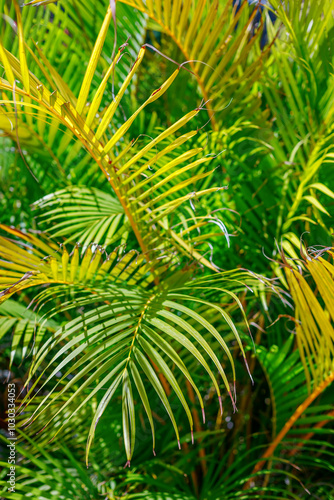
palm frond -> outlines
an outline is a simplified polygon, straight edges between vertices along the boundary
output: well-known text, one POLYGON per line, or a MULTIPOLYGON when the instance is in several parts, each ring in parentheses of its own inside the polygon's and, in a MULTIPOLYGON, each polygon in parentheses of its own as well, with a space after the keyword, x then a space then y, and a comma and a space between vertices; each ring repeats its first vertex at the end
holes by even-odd
MULTIPOLYGON (((70 136, 64 136, 66 147, 73 136, 84 146, 101 169, 114 191, 144 253, 153 249, 148 244, 148 235, 153 231, 164 238, 166 233, 170 241, 176 240, 188 254, 201 259, 202 263, 213 269, 212 265, 196 251, 167 229, 162 222, 172 210, 195 196, 199 197, 221 189, 221 186, 183 194, 185 188, 190 185, 195 186, 197 181, 209 175, 210 172, 188 176, 183 180, 181 176, 198 165, 210 161, 210 157, 198 159, 189 163, 189 160, 199 153, 198 149, 192 150, 180 155, 176 160, 168 162, 151 176, 146 176, 151 166, 148 162, 136 168, 144 154, 156 147, 163 140, 174 134, 200 112, 200 108, 194 109, 165 130, 129 159, 127 154, 131 146, 131 141, 127 143, 125 135, 141 110, 164 94, 177 76, 181 68, 176 69, 170 77, 116 130, 110 130, 111 121, 124 94, 142 61, 145 53, 145 48, 141 48, 136 61, 112 103, 96 118, 107 82, 122 54, 122 49, 119 50, 90 102, 86 102, 111 17, 111 11, 109 7, 91 56, 76 105, 69 101, 62 88, 53 90, 36 78, 28 69, 20 10, 16 8, 20 46, 20 61, 3 47, 1 55, 2 61, 7 71, 7 83, 4 79, 1 84, 2 91, 13 93, 13 99, 4 100, 7 110, 7 118, 14 118, 22 114, 21 105, 25 106, 38 121, 49 115, 52 119, 52 126, 64 125, 70 132, 70 136), (157 182, 157 195, 154 189, 147 189, 146 182, 157 182), (22 87, 14 86, 13 75, 20 80, 22 87), (23 102, 19 103, 16 98, 23 96, 23 102), (138 182, 142 175, 147 177, 138 182), (149 223, 150 232, 146 231, 149 223), (185 163, 183 167, 175 168, 185 163)), ((195 135, 196 131, 181 135, 169 145, 157 153, 153 161, 166 156, 171 151, 195 135)), ((28 123, 32 125, 34 120, 30 114, 26 113, 28 123)))
POLYGON ((74 241, 83 246, 83 251, 92 243, 106 247, 113 244, 118 241, 123 244, 126 240, 125 233, 129 231, 130 227, 127 223, 124 216, 124 210, 118 200, 110 194, 97 189, 82 187, 79 188, 72 186, 64 190, 46 196, 35 202, 34 206, 40 211, 39 219, 41 226, 45 225, 49 233, 55 238, 62 237, 66 237, 65 243, 70 241, 74 241))
MULTIPOLYGON (((215 388, 222 411, 221 389, 206 359, 210 359, 221 378, 234 407, 235 405, 227 374, 203 333, 210 334, 217 342, 227 358, 235 385, 235 372, 234 361, 229 348, 219 331, 196 310, 199 306, 212 307, 221 317, 236 338, 247 367, 245 354, 239 333, 228 313, 218 305, 209 302, 213 284, 215 292, 233 299, 242 310, 242 305, 235 293, 229 290, 229 285, 245 287, 251 285, 256 287, 258 279, 244 272, 229 272, 188 282, 188 273, 172 271, 168 257, 161 261, 159 279, 165 275, 161 286, 154 284, 155 275, 151 273, 151 263, 142 255, 137 256, 131 251, 119 260, 116 252, 101 264, 102 252, 98 247, 93 254, 91 245, 80 260, 78 246, 74 248, 71 258, 64 246, 61 255, 34 236, 25 235, 13 229, 6 230, 35 246, 26 248, 26 242, 20 245, 1 237, 1 255, 10 261, 3 261, 2 283, 7 287, 1 294, 3 301, 16 292, 33 286, 52 285, 35 297, 37 303, 46 304, 56 295, 60 304, 55 310, 63 312, 83 307, 81 314, 63 326, 43 344, 35 346, 36 351, 26 386, 36 374, 37 378, 29 392, 29 402, 36 396, 35 387, 41 381, 40 392, 62 368, 66 370, 60 381, 66 383, 60 392, 54 393, 59 381, 43 400, 35 411, 33 417, 46 409, 70 389, 74 391, 55 416, 66 409, 70 403, 90 385, 96 382, 96 386, 76 408, 74 414, 107 384, 108 389, 100 400, 92 422, 87 448, 88 453, 94 436, 96 424, 119 386, 123 386, 123 429, 128 463, 133 455, 135 435, 135 418, 133 388, 137 390, 150 422, 154 439, 152 413, 142 377, 149 381, 165 408, 173 424, 179 442, 179 433, 174 415, 166 394, 166 383, 172 388, 187 414, 191 432, 193 432, 193 418, 182 390, 169 365, 174 363, 193 388, 198 397, 204 418, 204 403, 199 391, 179 352, 180 345, 202 366, 209 376, 215 388), (42 363, 56 347, 57 352, 38 376, 42 363), (45 370, 53 370, 43 382, 45 370), (193 296, 197 289, 201 292, 201 296, 193 296), (167 271, 174 273, 167 279, 167 271), (157 373, 164 374, 161 381, 157 373), (64 339, 70 340, 62 347, 64 339), (68 375, 74 375, 69 382, 68 375), (72 364, 77 356, 79 361, 72 364), (53 392, 55 396, 48 402, 53 392)), ((38 331, 36 337, 41 339, 38 331)))
POLYGON ((195 76, 205 102, 211 101, 207 108, 212 125, 216 129, 215 111, 221 111, 232 99, 236 99, 238 109, 242 101, 244 107, 253 105, 257 97, 255 92, 250 99, 249 91, 254 83, 261 73, 263 61, 266 56, 266 52, 256 51, 254 47, 261 36, 263 27, 263 20, 256 25, 254 19, 260 11, 258 4, 252 9, 247 2, 243 2, 242 7, 237 10, 231 0, 220 2, 216 0, 208 2, 197 1, 184 3, 168 1, 160 1, 146 3, 141 0, 122 0, 122 2, 148 15, 154 24, 154 29, 160 30, 176 44, 195 76), (241 79, 238 68, 247 66, 247 70, 243 72, 241 79), (248 35, 253 29, 253 36, 248 35), (248 58, 251 51, 253 58, 248 58))
MULTIPOLYGON (((36 444, 40 457, 37 457, 16 443, 17 452, 21 454, 25 459, 25 463, 16 464, 16 479, 15 492, 8 489, 7 476, 0 480, 2 498, 13 498, 22 499, 32 496, 35 498, 45 498, 50 499, 55 497, 62 498, 78 498, 91 499, 96 498, 99 494, 99 490, 96 486, 86 474, 80 463, 76 460, 69 449, 64 447, 62 451, 62 457, 58 458, 46 451, 43 447, 36 444)), ((11 465, 7 462, 1 462, 4 472, 10 470, 11 465)), ((0 440, 7 445, 12 443, 12 441, 8 441, 1 435, 0 440)), ((23 437, 30 443, 31 439, 27 436, 23 437)))
POLYGON ((332 263, 333 253, 332 249, 319 250, 310 248, 305 255, 302 251, 300 261, 304 270, 312 276, 313 286, 306 280, 301 271, 301 267, 297 270, 295 265, 283 256, 286 279, 295 305, 296 337, 301 358, 303 362, 309 386, 311 389, 311 382, 318 386, 333 371, 334 333, 333 325, 334 313, 334 286, 333 282, 334 268, 332 263), (319 295, 317 299, 313 290, 314 284, 319 295))
POLYGON ((29 346, 32 346, 35 341, 35 333, 38 326, 39 330, 39 335, 42 339, 46 332, 54 332, 58 327, 57 323, 52 320, 45 322, 35 314, 20 304, 12 300, 8 300, 0 305, 0 340, 12 331, 11 350, 9 365, 9 369, 10 369, 16 354, 21 350, 21 357, 23 360, 29 352, 29 346))

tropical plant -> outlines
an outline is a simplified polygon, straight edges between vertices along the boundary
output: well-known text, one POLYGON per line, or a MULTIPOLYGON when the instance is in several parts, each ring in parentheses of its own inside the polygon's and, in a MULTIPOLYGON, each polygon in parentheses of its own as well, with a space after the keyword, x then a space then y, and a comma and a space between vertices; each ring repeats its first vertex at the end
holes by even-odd
POLYGON ((0 176, 2 181, 0 235, 0 337, 3 346, 2 373, 16 388, 16 491, 7 489, 9 433, 4 432, 1 483, 3 498, 142 498, 156 500, 292 498, 334 499, 332 422, 334 414, 330 391, 334 376, 334 253, 331 220, 334 196, 333 157, 333 115, 334 109, 332 36, 334 23, 331 1, 305 0, 280 2, 197 0, 190 1, 94 0, 35 0, 21 6, 18 1, 0 0, 1 115, 2 142, 0 176))

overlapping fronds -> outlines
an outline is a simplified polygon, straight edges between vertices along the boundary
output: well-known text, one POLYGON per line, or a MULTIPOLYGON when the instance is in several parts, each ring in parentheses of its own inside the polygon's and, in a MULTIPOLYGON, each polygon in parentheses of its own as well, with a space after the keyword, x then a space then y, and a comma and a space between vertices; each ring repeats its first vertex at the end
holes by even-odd
MULTIPOLYGON (((253 111, 260 106, 260 101, 256 92, 249 94, 252 87, 261 74, 263 60, 267 54, 267 50, 261 51, 255 49, 263 33, 264 20, 262 18, 263 5, 249 6, 247 2, 243 2, 240 9, 232 0, 221 2, 217 0, 188 2, 184 4, 170 1, 146 2, 139 0, 123 0, 116 6, 120 10, 117 17, 120 22, 121 33, 127 32, 131 36, 139 36, 130 26, 123 27, 122 20, 123 8, 129 8, 124 16, 136 16, 134 23, 140 25, 139 14, 149 17, 151 29, 164 32, 178 47, 184 60, 179 62, 187 62, 195 76, 205 101, 209 100, 208 113, 215 128, 214 112, 224 108, 233 98, 236 102, 236 107, 240 109, 240 100, 253 111), (240 78, 240 66, 246 69, 240 78)), ((88 5, 84 1, 82 6, 85 29, 91 29, 94 22, 88 5)), ((74 3, 69 0, 67 8, 74 21, 78 18, 74 3)), ((68 26, 76 33, 79 23, 71 21, 68 26)), ((39 2, 30 2, 30 6, 39 5, 39 2)), ((55 12, 54 7, 50 1, 50 9, 55 12)), ((101 15, 100 3, 98 15, 101 15)))
POLYGON ((265 372, 268 379, 268 385, 270 389, 270 396, 272 411, 272 438, 273 440, 293 413, 297 404, 301 404, 306 398, 308 393, 305 381, 305 375, 303 366, 300 362, 300 358, 298 350, 292 351, 295 338, 292 334, 281 348, 275 345, 271 346, 269 350, 257 346, 256 354, 265 372))
POLYGON ((122 2, 135 8, 149 16, 155 29, 160 30, 173 40, 195 75, 205 101, 211 100, 207 107, 214 129, 216 124, 213 112, 223 109, 232 99, 236 101, 236 106, 239 110, 241 100, 244 107, 248 106, 253 110, 261 104, 257 95, 250 92, 253 84, 259 77, 261 73, 263 60, 266 55, 266 51, 254 50, 261 36, 263 29, 263 23, 260 4, 250 8, 247 2, 243 2, 240 9, 230 0, 221 1, 215 0, 208 1, 180 2, 166 1, 144 2, 140 0, 122 0, 122 2), (247 68, 240 79, 240 68, 245 67, 247 62, 247 68), (255 18, 260 14, 260 22, 255 22, 255 18))
MULTIPOLYGON (((308 443, 314 435, 319 434, 323 429, 325 434, 331 432, 322 428, 328 421, 332 421, 332 412, 326 415, 322 414, 324 407, 321 405, 311 407, 312 403, 321 396, 324 391, 331 385, 334 379, 334 373, 332 372, 317 386, 311 392, 294 411, 263 454, 261 460, 257 462, 253 470, 254 474, 258 473, 264 466, 268 459, 272 459, 277 448, 283 441, 290 432, 288 441, 290 450, 292 441, 294 444, 291 455, 297 454, 304 443, 304 441, 312 447, 312 443, 308 443), (296 435, 299 439, 300 434, 305 435, 297 442, 296 435)), ((325 457, 323 467, 328 467, 326 461, 327 455, 332 456, 332 446, 329 446, 327 451, 327 443, 323 442, 324 451, 325 457)), ((319 466, 316 460, 312 459, 313 465, 319 466)), ((250 480, 247 481, 246 488, 250 485, 250 480)), ((316 445, 320 443, 315 440, 316 445)))
MULTIPOLYGON (((0 0, 0 129, 3 136, 0 163, 0 210, 0 337, 3 344, 0 377, 15 385, 17 429, 24 428, 28 435, 17 433, 16 498, 142 498, 155 500, 308 498, 310 494, 326 500, 332 497, 333 417, 331 392, 334 375, 334 251, 332 247, 334 192, 333 158, 334 76, 334 20, 331 0, 202 0, 119 0, 20 1, 0 0), (299 235, 309 230, 310 246, 306 246, 299 235), (87 472, 80 468, 86 457, 87 472)), ((8 463, 3 462, 0 497, 12 497, 6 486, 8 463)))
POLYGON ((282 255, 286 278, 295 308, 295 318, 296 338, 300 354, 304 367, 309 386, 311 389, 311 382, 317 386, 333 372, 334 348, 334 330, 333 326, 334 314, 334 280, 333 249, 320 249, 310 248, 305 252, 301 252, 300 264, 286 258, 282 255), (305 273, 310 274, 312 281, 306 279, 305 273))
POLYGON ((42 213, 40 217, 41 222, 53 237, 66 237, 65 243, 70 240, 82 245, 85 250, 91 243, 107 246, 119 241, 123 244, 125 240, 123 237, 129 230, 124 215, 124 209, 116 198, 112 195, 96 189, 70 187, 70 188, 47 195, 35 203, 35 207, 42 213))
MULTIPOLYGON (((82 144, 102 170, 121 204, 128 221, 144 253, 157 248, 157 238, 162 251, 171 248, 173 240, 190 256, 200 258, 199 254, 170 229, 168 223, 168 215, 183 203, 221 189, 221 186, 198 191, 195 186, 197 181, 211 174, 208 170, 199 174, 193 173, 195 168, 210 161, 212 157, 194 158, 201 152, 200 148, 193 149, 178 155, 177 159, 169 160, 168 154, 194 136, 196 131, 188 132, 179 136, 163 149, 157 150, 159 143, 174 134, 200 112, 200 107, 191 111, 157 136, 134 155, 128 155, 133 142, 127 140, 126 134, 141 110, 164 94, 177 76, 181 68, 177 68, 173 73, 122 125, 115 129, 112 120, 124 94, 142 61, 145 54, 145 46, 141 49, 133 66, 112 102, 101 111, 101 104, 108 80, 110 79, 122 54, 122 47, 117 53, 94 95, 87 101, 92 81, 111 19, 112 13, 109 7, 95 45, 77 98, 68 90, 64 91, 62 78, 57 74, 58 88, 52 91, 48 84, 44 84, 29 71, 19 7, 16 6, 17 21, 20 44, 20 61, 3 47, 1 57, 7 79, 0 82, 1 89, 13 97, 2 101, 6 109, 6 118, 15 121, 17 117, 24 113, 30 126, 43 122, 43 133, 48 133, 44 126, 49 116, 52 127, 63 125, 71 133, 64 136, 59 147, 66 148, 73 137, 76 137, 78 146, 82 144), (167 158, 162 166, 151 175, 150 168, 160 158, 167 158), (143 156, 154 149, 156 153, 151 161, 141 163, 143 156), (16 84, 15 79, 19 79, 21 87, 16 84), (192 190, 188 191, 190 185, 192 190)), ((209 267, 214 268, 205 258, 201 258, 201 262, 209 267)), ((76 155, 76 146, 69 154, 76 155)))
MULTIPOLYGON (((236 224, 241 218, 240 245, 241 253, 238 257, 258 262, 263 250, 266 255, 276 257, 274 238, 279 241, 291 232, 298 238, 303 231, 312 231, 315 242, 330 244, 333 210, 333 179, 331 166, 333 159, 333 109, 334 98, 331 66, 332 56, 331 42, 333 29, 333 19, 330 2, 308 1, 302 2, 265 2, 269 11, 277 17, 274 26, 267 15, 266 24, 271 47, 261 75, 260 86, 265 108, 262 116, 256 113, 252 117, 252 130, 244 124, 245 132, 234 133, 228 127, 229 137, 225 142, 218 137, 224 130, 217 132, 216 152, 226 149, 224 166, 231 183, 225 199, 228 207, 237 211, 236 224), (260 231, 262 236, 259 246, 257 236, 260 231), (276 30, 280 22, 279 36, 276 30)), ((210 145, 215 141, 209 139, 210 145)))
POLYGON ((37 315, 20 304, 12 300, 8 300, 0 305, 0 340, 7 334, 12 333, 11 346, 11 351, 9 365, 10 370, 14 358, 19 349, 22 360, 29 352, 29 348, 32 347, 35 340, 35 333, 38 326, 40 337, 43 337, 46 332, 54 332, 58 327, 57 323, 51 320, 42 323, 42 320, 37 315))
MULTIPOLYGON (((29 496, 40 498, 42 494, 44 498, 76 498, 91 499, 96 498, 100 493, 98 489, 88 476, 86 475, 83 467, 74 457, 69 448, 63 448, 61 459, 57 458, 52 454, 46 451, 44 447, 36 445, 40 456, 31 453, 16 443, 17 452, 21 454, 25 459, 25 463, 16 464, 18 477, 16 489, 14 494, 17 499, 23 499, 29 496), (32 470, 32 464, 36 470, 32 470)), ((8 490, 7 475, 0 480, 2 498, 13 498, 13 492, 8 490)), ((6 461, 2 461, 1 466, 7 474, 10 470, 11 465, 6 461)), ((2 443, 6 446, 12 442, 7 440, 0 436, 2 443)), ((31 439, 24 435, 25 439, 31 443, 31 439)))
POLYGON ((334 195, 329 188, 326 177, 319 183, 320 169, 333 163, 333 152, 332 147, 334 100, 332 78, 329 74, 327 64, 331 33, 334 26, 330 2, 315 2, 309 0, 305 2, 290 2, 284 7, 277 2, 272 2, 275 12, 286 28, 273 46, 266 70, 264 93, 272 115, 275 119, 280 141, 274 138, 272 144, 275 148, 275 157, 285 165, 285 181, 284 198, 281 203, 282 208, 285 203, 289 202, 289 207, 283 220, 279 221, 283 235, 296 221, 304 221, 306 225, 318 223, 326 230, 326 225, 322 220, 325 215, 331 215, 325 207, 334 195))
MULTIPOLYGON (((81 309, 80 314, 59 329, 42 344, 35 342, 35 353, 26 386, 37 376, 27 398, 32 400, 50 381, 55 386, 37 407, 32 418, 42 412, 64 395, 69 396, 55 416, 66 409, 80 394, 86 394, 85 399, 73 410, 73 415, 103 388, 107 388, 95 412, 88 439, 87 455, 93 439, 96 425, 106 406, 119 387, 122 386, 123 424, 124 440, 128 461, 132 458, 135 440, 135 415, 133 390, 137 390, 149 419, 154 440, 153 419, 143 377, 150 382, 172 421, 179 442, 179 433, 175 418, 167 397, 167 386, 175 392, 187 414, 191 432, 193 432, 193 418, 182 390, 169 364, 173 363, 192 386, 198 397, 204 418, 204 405, 202 397, 183 359, 181 349, 191 355, 210 377, 222 409, 221 390, 214 372, 219 373, 234 406, 234 401, 227 375, 218 357, 203 334, 210 334, 219 344, 229 363, 232 374, 232 383, 236 383, 234 361, 228 346, 218 330, 196 310, 200 306, 212 307, 228 326, 236 340, 247 364, 239 333, 227 311, 209 298, 214 286, 215 295, 226 295, 236 302, 242 311, 242 306, 236 294, 237 289, 257 285, 258 280, 245 272, 229 272, 189 281, 189 273, 185 271, 171 273, 172 260, 166 256, 159 265, 160 273, 151 274, 152 262, 132 251, 120 258, 116 251, 102 263, 102 248, 89 246, 81 260, 77 245, 70 256, 64 245, 61 254, 37 238, 9 228, 2 228, 24 241, 20 243, 1 236, 2 282, 5 289, 1 294, 3 301, 15 292, 35 286, 52 285, 34 298, 36 302, 45 305, 56 296, 59 304, 52 313, 81 309), (60 381, 53 379, 62 368, 65 372, 60 381), (85 389, 93 384, 95 389, 87 394, 85 389), (54 392, 59 383, 65 383, 60 391, 54 392), (39 370, 46 360, 46 367, 40 375, 39 370), (49 354, 56 349, 56 354, 48 361, 49 354), (37 393, 33 390, 40 381, 37 393), (163 374, 163 382, 156 374, 163 374), (50 372, 45 380, 42 374, 50 372), (157 284, 156 278, 161 279, 161 285, 157 284), (207 362, 213 363, 214 371, 207 362), (194 297, 194 291, 201 293, 194 297)), ((36 340, 44 336, 37 330, 36 340)))
MULTIPOLYGON (((169 473, 175 481, 166 484, 158 478, 139 471, 134 474, 118 468, 116 472, 120 480, 118 485, 115 481, 103 481, 103 471, 97 467, 94 473, 94 477, 89 477, 81 467, 77 454, 64 445, 56 458, 42 446, 34 443, 29 437, 21 433, 29 445, 34 445, 38 455, 37 457, 21 445, 17 445, 17 449, 22 456, 23 460, 17 467, 20 479, 15 495, 18 500, 24 499, 28 495, 40 495, 43 491, 43 498, 49 500, 58 496, 65 499, 76 498, 94 499, 100 495, 107 495, 116 498, 127 485, 131 485, 134 491, 128 494, 129 498, 136 500, 144 498, 150 500, 196 500, 195 496, 187 484, 182 484, 182 469, 175 466, 171 467, 169 473), (140 492, 133 488, 134 484, 140 487, 140 492)), ((278 474, 288 484, 293 483, 298 484, 298 478, 295 474, 283 470, 276 472, 276 480, 265 486, 254 486, 248 491, 243 491, 242 487, 248 476, 246 472, 253 462, 250 458, 250 451, 244 451, 238 458, 231 468, 230 473, 224 474, 224 483, 209 487, 208 483, 205 490, 212 500, 219 500, 223 497, 229 500, 262 498, 266 500, 284 498, 288 500, 294 500, 298 498, 292 491, 286 490, 277 483, 278 474)), ((1 491, 3 498, 12 498, 12 493, 7 492, 5 479, 0 479, 1 491)), ((269 478, 274 469, 268 469, 251 477, 254 479, 261 477, 269 478)), ((4 471, 8 471, 8 463, 2 462, 4 471)), ((327 493, 331 490, 324 486, 323 491, 327 493)), ((4 444, 8 442, 2 438, 4 444)), ((222 465, 218 464, 218 471, 222 465)))
POLYGON ((116 282, 120 282, 129 280, 129 284, 135 284, 142 280, 146 285, 154 280, 154 275, 148 275, 150 265, 145 256, 131 251, 121 257, 116 250, 110 253, 103 262, 102 260, 104 248, 96 245, 90 245, 85 252, 83 258, 80 258, 79 246, 76 245, 70 255, 64 244, 60 250, 58 245, 48 242, 31 234, 23 233, 15 229, 1 226, 6 232, 19 237, 22 241, 14 241, 7 237, 0 237, 1 273, 1 285, 4 289, 1 293, 1 301, 5 300, 14 293, 32 286, 51 284, 71 284, 84 286, 98 282, 102 282, 109 277, 116 282))
MULTIPOLYGON (((328 375, 317 385, 313 384, 311 393, 308 392, 307 375, 301 362, 298 350, 293 350, 297 335, 292 335, 280 348, 275 344, 269 349, 257 346, 256 355, 265 373, 270 393, 272 419, 270 443, 262 455, 262 460, 258 460, 254 465, 252 473, 244 486, 244 490, 257 491, 251 484, 256 480, 256 475, 260 473, 266 474, 268 469, 279 470, 280 466, 279 457, 284 456, 287 464, 293 465, 294 469, 300 472, 298 465, 302 465, 306 463, 313 468, 321 468, 331 470, 327 459, 333 454, 333 446, 323 439, 326 434, 330 436, 331 432, 330 425, 333 420, 333 415, 329 388, 334 378, 333 372, 328 375), (316 459, 311 453, 305 461, 308 451, 318 446, 318 454, 316 459), (282 452, 278 453, 278 447, 282 452)), ((305 478, 306 484, 305 489, 314 484, 314 478, 305 478)))
MULTIPOLYGON (((26 3, 22 5, 21 15, 25 34, 30 34, 26 38, 26 45, 28 52, 28 58, 31 71, 39 78, 44 74, 39 58, 30 51, 38 46, 38 53, 47 66, 49 83, 55 91, 58 84, 57 80, 58 74, 64 74, 64 88, 68 88, 77 96, 80 90, 80 80, 84 77, 85 67, 82 63, 82 55, 91 53, 105 15, 109 1, 97 0, 94 4, 94 8, 89 1, 82 1, 79 8, 74 0, 70 0, 60 5, 53 1, 26 3), (61 49, 66 46, 66 51, 61 49)), ((119 74, 113 75, 117 84, 119 76, 124 79, 131 67, 131 59, 135 58, 137 53, 144 42, 146 23, 145 16, 141 13, 122 4, 117 5, 117 19, 118 45, 122 45, 129 37, 133 38, 127 46, 128 55, 118 62, 119 74), (131 23, 127 23, 126 19, 130 19, 131 23)), ((16 57, 19 53, 19 42, 15 25, 15 11, 14 2, 9 3, 1 0, 1 10, 5 15, 0 21, 3 43, 16 57)), ((116 42, 114 30, 109 30, 102 53, 102 57, 98 63, 97 69, 101 75, 109 67, 110 59, 116 42)), ((93 80, 94 88, 97 82, 93 80)))

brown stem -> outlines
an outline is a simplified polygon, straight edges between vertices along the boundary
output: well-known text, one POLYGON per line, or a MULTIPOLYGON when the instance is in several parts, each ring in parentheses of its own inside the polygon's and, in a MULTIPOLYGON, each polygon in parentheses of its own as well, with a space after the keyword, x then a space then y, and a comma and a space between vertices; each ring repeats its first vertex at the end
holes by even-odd
MULTIPOLYGON (((198 497, 199 495, 199 485, 198 478, 194 469, 192 469, 191 472, 191 476, 194 487, 195 492, 195 496, 198 497)), ((188 443, 184 442, 183 445, 183 446, 186 451, 186 455, 188 452, 189 448, 188 443)), ((188 459, 188 462, 190 462, 190 459, 188 459)))
MULTIPOLYGON (((302 436, 303 441, 301 441, 290 451, 289 456, 294 456, 303 446, 305 442, 305 441, 309 441, 313 436, 315 432, 310 432, 302 436)), ((332 419, 326 419, 322 421, 317 423, 314 427, 314 429, 319 429, 325 426, 328 422, 332 421, 332 419)), ((333 417, 334 415, 334 410, 325 415, 328 417, 333 417)))
POLYGON ((165 392, 167 396, 170 396, 171 392, 171 388, 164 375, 159 369, 152 359, 150 359, 150 361, 160 380, 165 392))
MULTIPOLYGON (((42 98, 42 100, 31 94, 20 89, 15 91, 21 95, 26 96, 39 103, 62 123, 77 137, 91 156, 96 162, 108 180, 110 184, 121 204, 132 228, 143 253, 148 255, 149 251, 139 230, 138 224, 136 223, 123 195, 122 194, 119 185, 116 185, 115 179, 109 176, 103 164, 102 158, 97 156, 101 151, 95 152, 93 148, 96 147, 96 140, 94 143, 94 138, 84 133, 84 121, 82 124, 82 129, 79 131, 75 125, 70 125, 64 116, 60 115, 53 107, 49 105, 42 98)), ((71 111, 67 109, 68 117, 66 118, 71 119, 75 122, 72 118, 71 111)), ((7 85, 2 83, 2 89, 6 90, 7 85)), ((8 84, 8 90, 12 92, 12 87, 8 84)), ((99 145, 103 148, 102 144, 99 145)))
MULTIPOLYGON (((267 458, 271 457, 277 447, 291 428, 304 412, 311 404, 330 384, 334 379, 334 372, 332 372, 325 380, 318 385, 315 389, 296 410, 287 422, 263 455, 261 460, 256 464, 252 472, 252 476, 261 470, 262 470, 267 458)), ((249 478, 245 485, 243 489, 248 489, 252 478, 249 478)))

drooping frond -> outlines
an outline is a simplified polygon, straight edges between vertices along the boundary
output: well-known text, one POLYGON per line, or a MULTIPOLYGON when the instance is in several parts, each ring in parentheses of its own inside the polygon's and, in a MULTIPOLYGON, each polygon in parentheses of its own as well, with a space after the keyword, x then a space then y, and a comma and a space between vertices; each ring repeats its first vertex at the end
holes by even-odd
POLYGON ((116 282, 121 282, 128 279, 130 285, 142 280, 146 285, 154 280, 154 275, 148 276, 150 265, 144 256, 132 251, 119 258, 117 250, 110 253, 102 263, 104 249, 96 245, 90 245, 85 252, 81 260, 78 244, 69 255, 65 245, 61 249, 53 243, 46 243, 41 239, 31 234, 23 233, 15 229, 2 226, 7 232, 20 238, 23 242, 16 242, 7 237, 0 236, 0 254, 3 259, 1 263, 1 284, 4 289, 1 293, 1 301, 8 299, 12 294, 28 287, 49 284, 77 284, 84 287, 86 283, 102 282, 110 276, 116 282))
POLYGON ((310 388, 311 382, 318 386, 333 371, 334 349, 334 330, 333 326, 334 316, 334 282, 333 249, 321 249, 309 248, 305 253, 301 253, 301 266, 297 265, 282 255, 286 278, 295 307, 295 319, 296 337, 300 354, 310 388), (312 283, 303 276, 303 271, 311 275, 312 283))
MULTIPOLYGON (((235 300, 242 312, 242 305, 235 292, 239 288, 257 287, 258 279, 243 271, 233 271, 189 281, 189 272, 173 270, 173 258, 166 257, 151 271, 152 261, 133 252, 120 256, 115 251, 102 262, 103 255, 102 248, 89 246, 81 259, 77 245, 70 256, 64 245, 59 253, 36 237, 3 227, 10 234, 24 241, 15 241, 1 236, 2 282, 5 289, 0 295, 3 301, 16 292, 33 286, 50 285, 35 296, 35 301, 44 307, 56 296, 59 303, 51 312, 51 316, 58 312, 81 310, 80 314, 60 328, 43 343, 35 342, 35 352, 26 386, 37 376, 29 392, 28 402, 33 400, 46 384, 53 383, 53 388, 42 400, 29 419, 33 419, 65 395, 69 396, 53 418, 62 412, 82 394, 86 397, 63 422, 61 427, 95 395, 99 397, 101 389, 107 386, 93 417, 87 447, 88 454, 95 432, 96 424, 116 391, 122 386, 124 444, 129 462, 132 457, 135 439, 134 391, 138 392, 151 426, 154 440, 154 429, 151 408, 143 380, 148 380, 168 413, 179 441, 179 433, 174 414, 167 397, 170 388, 176 394, 188 417, 191 431, 193 433, 193 418, 178 380, 170 367, 171 362, 192 386, 198 398, 205 420, 203 399, 187 367, 181 349, 206 371, 215 388, 222 411, 221 389, 214 373, 219 373, 224 387, 235 405, 227 373, 206 337, 211 336, 217 342, 227 361, 235 385, 235 372, 234 361, 229 347, 220 333, 197 309, 201 306, 213 308, 233 334, 247 364, 239 332, 225 307, 211 301, 210 294, 214 288, 216 294, 235 300), (60 381, 53 379, 61 369, 65 372, 60 381), (60 382, 62 386, 60 391, 55 392, 60 382), (200 296, 194 296, 194 291, 200 291, 200 296), (95 384, 94 391, 86 389, 95 384), (41 382, 37 392, 34 387, 41 382)), ((36 340, 44 337, 37 329, 36 340)))

